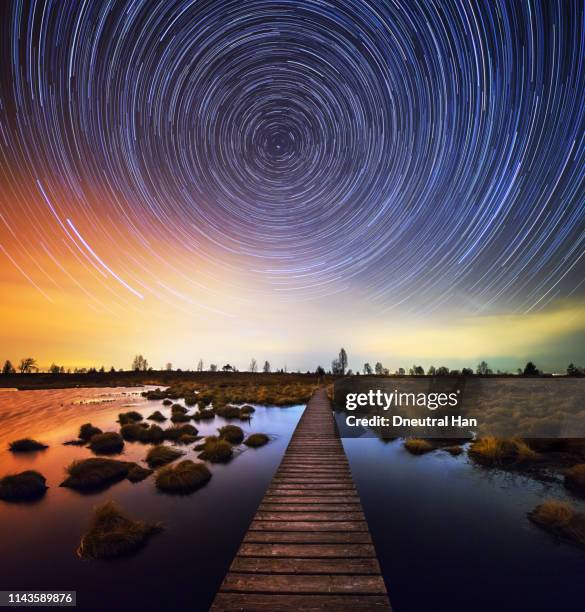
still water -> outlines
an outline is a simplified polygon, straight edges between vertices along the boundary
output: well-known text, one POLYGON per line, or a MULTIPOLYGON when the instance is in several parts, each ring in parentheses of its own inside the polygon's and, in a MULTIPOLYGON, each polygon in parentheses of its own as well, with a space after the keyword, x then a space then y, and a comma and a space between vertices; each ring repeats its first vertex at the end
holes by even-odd
POLYGON ((585 552, 570 544, 558 542, 555 538, 532 525, 525 514, 547 498, 569 500, 584 512, 585 503, 567 495, 561 483, 542 483, 522 476, 482 469, 470 463, 466 455, 454 457, 441 450, 422 456, 413 456, 404 449, 400 440, 390 442, 370 438, 343 440, 395 612, 419 612, 427 609, 436 612, 472 611, 477 612, 582 612, 585 608, 585 552))
MULTIPOLYGON (((78 609, 85 611, 189 609, 196 612, 207 610, 273 475, 303 410, 302 406, 287 408, 257 408, 250 423, 236 422, 247 432, 265 432, 271 437, 271 442, 262 448, 241 450, 227 465, 209 464, 213 476, 208 485, 188 496, 172 496, 158 492, 151 477, 136 485, 124 480, 99 493, 88 495, 57 486, 63 479, 64 469, 72 460, 94 456, 89 449, 62 445, 63 441, 75 439, 80 425, 88 421, 104 430, 118 430, 117 413, 136 409, 146 417, 156 409, 170 417, 170 408, 163 407, 160 401, 148 401, 140 396, 141 389, 106 389, 102 388, 12 392, 0 389, 0 476, 28 469, 38 470, 46 477, 49 488, 45 497, 36 504, 17 504, 0 501, 0 590, 77 590, 78 609), (108 500, 114 500, 133 517, 164 524, 165 532, 154 537, 133 557, 112 561, 90 561, 77 558, 76 549, 89 522, 93 507, 108 500), (10 440, 29 436, 50 445, 47 450, 30 456, 15 455, 6 450, 10 440)), ((114 458, 136 461, 143 460, 150 446, 126 442, 124 453, 114 458)), ((202 436, 212 434, 227 422, 217 416, 213 421, 194 423, 202 436)), ((192 446, 179 448, 188 452, 184 458, 196 459, 192 446)))
MULTIPOLYGON (((300 406, 283 409, 258 407, 250 423, 238 423, 247 432, 266 432, 272 441, 263 448, 242 450, 228 465, 210 465, 214 477, 207 486, 191 495, 178 497, 157 492, 152 477, 136 485, 123 481, 102 492, 89 495, 59 487, 65 468, 72 460, 94 456, 88 449, 61 445, 76 436, 79 426, 88 421, 105 430, 118 430, 117 413, 131 409, 140 411, 145 417, 158 408, 168 417, 171 410, 139 396, 142 389, 76 389, 15 392, 0 390, 0 475, 34 468, 44 474, 50 487, 44 499, 34 504, 10 504, 0 501, 0 590, 76 590, 80 611, 188 609, 197 612, 207 610, 267 487, 304 409, 300 406), (165 524, 165 532, 153 538, 136 556, 115 561, 91 561, 79 559, 75 552, 94 506, 112 498, 134 517, 165 524), (9 441, 26 435, 51 445, 46 451, 30 456, 14 455, 6 450, 9 441)), ((584 502, 569 497, 559 483, 542 483, 520 476, 484 470, 471 464, 464 455, 454 458, 441 450, 418 458, 405 452, 400 441, 386 442, 371 438, 343 440, 373 538, 395 612, 522 611, 584 611, 585 552, 555 539, 528 523, 525 513, 546 498, 567 499, 585 511, 584 502)), ((121 459, 143 461, 149 446, 127 443, 121 459)), ((217 416, 214 421, 195 424, 203 435, 212 434, 226 422, 217 416)), ((196 458, 190 449, 186 457, 196 458)))

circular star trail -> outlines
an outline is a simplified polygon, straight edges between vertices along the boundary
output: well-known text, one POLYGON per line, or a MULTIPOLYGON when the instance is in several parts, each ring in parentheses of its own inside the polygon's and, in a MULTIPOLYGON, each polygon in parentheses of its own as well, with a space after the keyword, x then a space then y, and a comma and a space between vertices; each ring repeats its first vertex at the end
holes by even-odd
MULTIPOLYGON (((464 300, 473 310, 503 304, 525 311, 544 307, 551 299, 582 293, 584 242, 585 27, 583 2, 569 0, 538 2, 267 1, 121 1, 77 2, 15 0, 3 8, 1 128, 3 183, 9 206, 4 219, 35 217, 49 254, 64 239, 74 241, 92 263, 102 267, 132 299, 152 296, 156 284, 148 269, 169 260, 188 278, 196 278, 201 266, 236 285, 244 280, 257 291, 295 299, 350 290, 387 309, 399 305, 415 311, 428 311, 464 300)), ((8 253, 23 272, 32 274, 31 263, 8 253)))

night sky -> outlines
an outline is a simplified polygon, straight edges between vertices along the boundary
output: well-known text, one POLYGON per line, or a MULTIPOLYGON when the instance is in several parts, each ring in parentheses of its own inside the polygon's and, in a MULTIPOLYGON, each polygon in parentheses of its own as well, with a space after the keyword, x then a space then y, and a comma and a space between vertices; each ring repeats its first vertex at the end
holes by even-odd
POLYGON ((391 368, 417 361, 456 365, 484 356, 507 366, 532 356, 553 369, 585 354, 579 345, 585 330, 585 21, 583 1, 282 1, 10 1, 0 3, 0 289, 6 298, 0 316, 6 327, 4 346, 14 361, 25 352, 73 364, 104 360, 122 367, 135 351, 148 352, 155 364, 166 359, 191 368, 198 358, 247 362, 252 355, 303 368, 313 367, 342 344, 353 346, 355 359, 384 360, 391 368))

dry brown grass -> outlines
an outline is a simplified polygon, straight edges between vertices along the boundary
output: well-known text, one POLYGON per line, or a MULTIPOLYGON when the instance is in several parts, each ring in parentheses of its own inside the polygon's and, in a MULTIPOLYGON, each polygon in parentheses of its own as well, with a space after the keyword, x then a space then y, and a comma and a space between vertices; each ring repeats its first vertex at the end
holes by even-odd
POLYGON ((146 461, 151 468, 156 468, 167 464, 182 456, 184 453, 168 446, 161 445, 150 449, 146 457, 146 461))
POLYGON ((90 458, 83 460, 75 461, 67 467, 66 471, 68 476, 61 484, 60 486, 82 490, 98 489, 122 480, 127 477, 129 470, 133 464, 127 462, 104 458, 90 458))
POLYGON ((485 437, 474 442, 469 449, 469 456, 478 463, 485 466, 520 466, 536 462, 540 459, 540 455, 533 450, 521 438, 507 438, 485 437))
POLYGON ((90 440, 89 446, 92 451, 97 454, 108 455, 121 453, 124 446, 124 440, 118 433, 112 432, 106 432, 104 433, 94 435, 90 440))
POLYGON ((102 430, 94 426, 90 423, 86 423, 81 426, 79 431, 78 438, 84 441, 88 442, 94 435, 101 434, 102 430))
POLYGON ((49 446, 42 443, 32 439, 28 438, 24 438, 11 442, 9 445, 9 451, 17 453, 23 453, 34 452, 47 449, 49 446))
POLYGON ((0 479, 0 499, 7 501, 28 501, 38 499, 44 495, 47 489, 46 480, 39 472, 30 470, 19 473, 5 476, 0 479))
POLYGON ((83 537, 77 552, 80 556, 93 559, 107 559, 116 558, 134 553, 142 547, 151 536, 162 531, 161 525, 134 520, 127 515, 113 502, 108 502, 95 509, 89 531, 83 537))
POLYGON ((227 425, 219 428, 219 437, 233 444, 239 444, 243 441, 244 437, 244 432, 240 427, 233 425, 227 425))
POLYGON ((249 447, 256 448, 263 446, 269 442, 269 438, 266 434, 262 433, 254 433, 249 435, 244 442, 245 445, 249 447))
POLYGON ((434 450, 434 446, 427 440, 414 438, 411 438, 404 441, 404 446, 409 453, 416 455, 421 455, 429 452, 434 450))
POLYGON ((215 463, 220 463, 229 461, 232 457, 233 453, 232 445, 228 442, 215 436, 208 436, 203 444, 199 448, 203 448, 202 452, 199 454, 199 458, 215 463))
POLYGON ((562 538, 578 544, 585 547, 585 514, 577 512, 570 503, 553 500, 547 500, 533 509, 528 515, 530 520, 540 527, 562 538))
POLYGON ((573 492, 582 496, 585 496, 585 462, 574 466, 565 471, 564 482, 566 487, 573 492))
POLYGON ((188 460, 184 460, 176 464, 164 467, 158 471, 155 482, 157 487, 164 492, 183 494, 190 493, 198 489, 207 483, 211 479, 212 475, 206 465, 202 463, 198 463, 188 460))

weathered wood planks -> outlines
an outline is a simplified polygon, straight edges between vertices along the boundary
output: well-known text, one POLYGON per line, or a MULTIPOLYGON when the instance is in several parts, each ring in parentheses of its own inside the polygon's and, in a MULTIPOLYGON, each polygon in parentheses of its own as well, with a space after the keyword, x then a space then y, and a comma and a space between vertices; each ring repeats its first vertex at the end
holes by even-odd
POLYGON ((354 486, 348 462, 338 435, 325 390, 318 390, 311 399, 293 435, 286 452, 212 605, 212 612, 267 610, 274 612, 290 610, 307 611, 347 611, 392 610, 359 498, 354 486))

